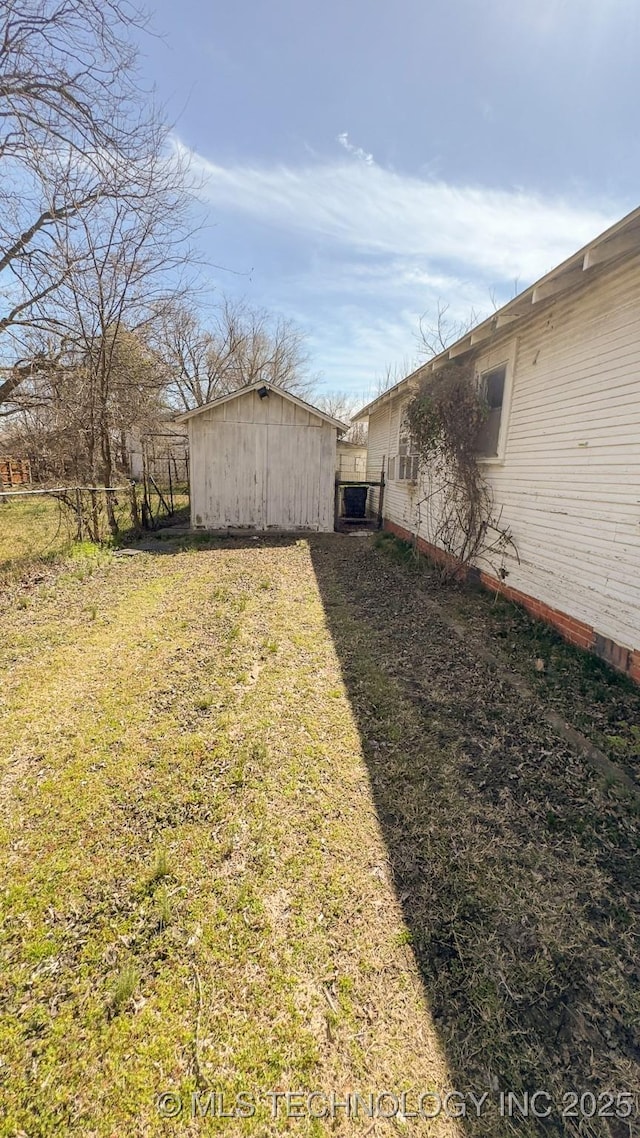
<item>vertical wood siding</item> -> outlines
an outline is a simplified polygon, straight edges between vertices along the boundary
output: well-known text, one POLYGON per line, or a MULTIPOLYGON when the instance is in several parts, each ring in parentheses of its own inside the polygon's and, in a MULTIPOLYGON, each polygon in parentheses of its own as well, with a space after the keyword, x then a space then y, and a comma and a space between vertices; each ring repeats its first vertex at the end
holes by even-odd
POLYGON ((333 505, 336 452, 336 429, 306 410, 298 407, 272 390, 268 398, 262 399, 253 391, 189 419, 190 436, 192 524, 210 529, 238 528, 330 531, 334 528, 333 505))

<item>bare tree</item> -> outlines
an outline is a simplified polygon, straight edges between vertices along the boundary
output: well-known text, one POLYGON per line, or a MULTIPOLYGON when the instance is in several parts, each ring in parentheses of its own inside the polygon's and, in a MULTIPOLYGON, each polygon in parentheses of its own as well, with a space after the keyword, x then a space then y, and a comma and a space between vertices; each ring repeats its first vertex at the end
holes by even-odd
POLYGON ((167 386, 169 399, 185 410, 208 403, 217 393, 217 379, 211 334, 203 328, 191 308, 176 302, 159 313, 152 334, 157 353, 164 361, 167 373, 167 386))
MULTIPOLYGON (((127 167, 127 196, 102 199, 89 215, 80 215, 73 233, 68 233, 66 242, 59 239, 49 256, 61 280, 54 307, 49 303, 33 317, 49 330, 48 337, 57 341, 56 371, 65 376, 55 395, 65 394, 69 408, 82 407, 82 443, 78 445, 86 477, 93 483, 112 484, 122 432, 148 418, 150 404, 157 406, 167 381, 166 369, 147 342, 152 323, 181 296, 186 285, 184 268, 190 261, 188 218, 190 203, 182 169, 159 149, 141 162, 127 167)), ((34 397, 33 383, 26 387, 27 399, 34 397)), ((109 521, 114 528, 116 520, 111 511, 109 521)))
POLYGON ((380 396, 393 387, 409 374, 413 369, 413 365, 406 359, 400 364, 386 364, 384 370, 376 376, 374 383, 374 391, 376 396, 380 396))
POLYGON ((164 358, 170 376, 169 397, 174 404, 186 410, 203 405, 215 398, 260 380, 303 394, 307 393, 313 383, 306 371, 308 359, 304 347, 303 335, 293 322, 253 308, 245 303, 223 299, 204 324, 193 311, 182 304, 171 305, 163 312, 154 333, 154 342, 159 355, 164 358))
MULTIPOLYGON (((70 270, 69 262, 51 256, 52 247, 62 240, 67 250, 100 202, 126 194, 130 166, 144 161, 158 147, 158 128, 137 89, 135 69, 136 52, 130 37, 132 30, 143 25, 145 19, 128 0, 5 0, 0 9, 0 291, 4 307, 0 311, 0 343, 5 364, 12 365, 24 352, 24 335, 57 300, 70 270)), ((25 376, 24 365, 7 369, 0 384, 0 405, 10 398, 25 376)))
POLYGON ((316 400, 316 405, 327 414, 345 423, 350 423, 352 417, 358 408, 355 400, 348 393, 336 391, 321 394, 316 400))
POLYGON ((428 318, 426 313, 421 316, 419 322, 418 349, 421 356, 427 359, 433 358, 439 355, 464 335, 479 322, 479 317, 473 308, 465 320, 456 320, 448 316, 450 305, 438 299, 436 315, 428 318))
POLYGON ((343 437, 343 441, 349 442, 358 445, 366 446, 367 430, 365 423, 352 423, 353 418, 360 406, 359 402, 345 392, 331 392, 320 396, 315 401, 317 406, 326 413, 348 425, 349 429, 343 437))
POLYGON ((100 427, 110 433, 109 447, 119 471, 127 470, 131 432, 135 427, 140 433, 154 429, 162 410, 160 394, 164 377, 157 359, 138 335, 122 327, 108 344, 109 372, 104 414, 97 414, 96 381, 96 364, 102 350, 99 342, 90 348, 50 346, 49 355, 45 356, 46 345, 39 355, 37 368, 24 380, 17 398, 18 408, 5 428, 5 437, 11 450, 29 457, 36 480, 52 480, 58 484, 70 481, 75 485, 86 485, 101 480, 99 436, 100 427))

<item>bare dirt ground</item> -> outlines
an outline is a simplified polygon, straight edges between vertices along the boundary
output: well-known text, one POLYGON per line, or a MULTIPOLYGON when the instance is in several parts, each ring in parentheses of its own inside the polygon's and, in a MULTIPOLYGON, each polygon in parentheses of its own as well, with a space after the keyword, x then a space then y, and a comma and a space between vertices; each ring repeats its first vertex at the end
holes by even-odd
MULTIPOLYGON (((455 1080, 473 1086, 549 1092, 557 1108, 544 1120, 469 1124, 474 1133, 546 1133, 628 1135, 639 1122, 610 1116, 608 1095, 640 1089, 640 1023, 638 798, 594 768, 580 749, 570 745, 547 724, 548 708, 569 710, 572 723, 606 745, 607 694, 621 722, 617 732, 638 724, 638 690, 508 606, 498 613, 487 596, 437 590, 427 570, 416 574, 395 544, 382 539, 373 554, 368 542, 318 543, 313 561, 358 724, 375 801, 416 959, 455 1080), (549 675, 539 678, 533 665, 543 651, 549 675), (467 622, 464 641, 451 630, 449 620, 467 622), (500 656, 495 667, 487 662, 487 646, 500 656)), ((629 771, 638 737, 626 732, 629 771)))

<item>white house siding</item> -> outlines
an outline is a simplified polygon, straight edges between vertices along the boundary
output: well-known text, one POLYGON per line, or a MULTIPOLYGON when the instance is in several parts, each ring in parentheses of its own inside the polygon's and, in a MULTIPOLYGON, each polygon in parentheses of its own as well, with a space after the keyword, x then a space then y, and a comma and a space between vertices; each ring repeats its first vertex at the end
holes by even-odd
POLYGON ((364 481, 367 477, 367 445, 358 446, 338 441, 337 445, 336 466, 336 473, 340 478, 358 481, 364 481))
MULTIPOLYGON (((518 325, 510 410, 504 462, 485 465, 504 524, 511 527, 521 561, 507 559, 508 585, 592 627, 598 633, 629 649, 640 649, 640 261, 610 267, 571 295, 547 304, 518 325)), ((369 436, 374 453, 396 454, 400 399, 396 398, 392 414, 384 404, 370 419, 369 436)), ((385 516, 406 529, 414 527, 408 483, 390 481, 385 494, 385 516)), ((505 357, 514 346, 514 334, 504 333, 476 355, 480 371, 505 357)))
MULTIPOLYGON (((395 401, 396 418, 394 419, 395 427, 395 437, 390 431, 391 406, 388 404, 370 420, 369 430, 367 440, 367 478, 371 481, 379 480, 383 465, 386 473, 389 455, 395 454, 397 447, 397 436, 398 428, 397 409, 398 401, 395 401)), ((379 491, 377 487, 370 487, 368 497, 368 509, 371 514, 377 514, 379 503, 379 491)), ((385 503, 387 493, 393 488, 388 482, 385 491, 385 503)), ((385 507, 384 513, 388 514, 385 507)))
POLYGON ((265 530, 270 528, 288 530, 305 529, 328 531, 333 529, 334 482, 336 459, 336 429, 310 412, 281 397, 272 389, 268 398, 262 399, 253 391, 205 411, 189 420, 191 467, 191 511, 193 525, 209 529, 243 528, 265 530))
MULTIPOLYGON (((406 399, 392 398, 369 418, 368 439, 369 455, 368 470, 372 472, 377 469, 379 475, 384 457, 385 472, 389 470, 389 460, 398 454, 398 436, 402 409, 406 403, 406 399)), ((402 526, 413 531, 414 521, 411 490, 407 483, 395 480, 386 476, 383 511, 384 516, 402 526)), ((378 493, 376 489, 374 502, 377 509, 378 493)))

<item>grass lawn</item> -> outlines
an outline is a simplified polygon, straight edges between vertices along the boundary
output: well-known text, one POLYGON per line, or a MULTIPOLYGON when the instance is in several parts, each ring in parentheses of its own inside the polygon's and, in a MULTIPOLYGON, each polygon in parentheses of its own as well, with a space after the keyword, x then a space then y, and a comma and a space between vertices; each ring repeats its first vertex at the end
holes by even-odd
MULTIPOLYGON (((640 1081, 637 803, 603 779, 539 718, 540 689, 527 700, 456 643, 428 606, 426 586, 367 540, 332 535, 306 541, 158 541, 158 553, 118 554, 82 548, 38 583, 0 593, 0 1136, 122 1138, 170 1134, 431 1135, 632 1135, 622 1099, 610 1117, 560 1118, 564 1093, 636 1092, 640 1081), (191 1094, 204 1110, 209 1091, 224 1092, 227 1113, 237 1093, 302 1091, 325 1095, 309 1103, 259 1098, 252 1118, 191 1117, 191 1094), (431 1121, 410 1118, 420 1093, 450 1089, 488 1096, 482 1108, 459 1118, 456 1100, 431 1121), (499 1117, 499 1091, 548 1090, 555 1106, 547 1120, 499 1117), (331 1095, 362 1094, 359 1119, 320 1117, 331 1095), (393 1121, 367 1117, 368 1095, 388 1091, 399 1098, 393 1121), (156 1097, 164 1092, 177 1096, 183 1111, 174 1119, 161 1118, 156 1097)), ((392 1098, 379 1109, 394 1114, 392 1098)))
POLYGON ((5 585, 30 571, 35 574, 43 567, 49 565, 70 550, 73 536, 69 520, 62 512, 58 502, 44 495, 31 497, 0 498, 0 586, 5 585))

